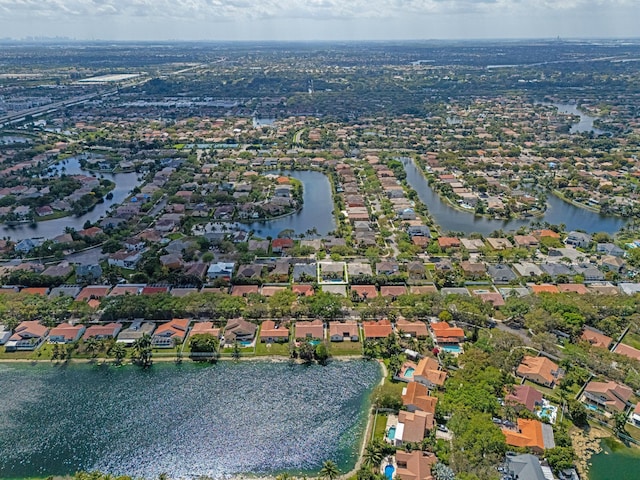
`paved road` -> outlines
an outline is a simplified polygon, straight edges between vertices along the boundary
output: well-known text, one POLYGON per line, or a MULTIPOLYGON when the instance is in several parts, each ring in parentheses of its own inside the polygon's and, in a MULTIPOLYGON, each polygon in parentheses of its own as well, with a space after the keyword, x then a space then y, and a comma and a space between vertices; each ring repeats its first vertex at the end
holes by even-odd
POLYGON ((508 326, 502 322, 492 319, 492 320, 496 322, 496 328, 502 331, 510 333, 519 336, 524 341, 525 345, 531 345, 531 338, 527 334, 527 329, 515 329, 508 326))

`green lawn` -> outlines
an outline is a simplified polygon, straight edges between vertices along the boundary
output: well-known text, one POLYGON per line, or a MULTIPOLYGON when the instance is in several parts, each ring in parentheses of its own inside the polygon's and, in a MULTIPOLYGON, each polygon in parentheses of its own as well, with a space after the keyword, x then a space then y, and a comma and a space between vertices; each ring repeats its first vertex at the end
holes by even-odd
MULTIPOLYGON (((241 348, 240 351, 241 356, 255 356, 255 352, 253 347, 248 347, 246 348, 241 348)), ((221 356, 230 357, 232 356, 233 352, 233 347, 224 347, 221 352, 221 356)))
POLYGON ((288 358, 290 353, 289 350, 289 342, 281 343, 275 343, 269 344, 261 342, 257 340, 255 355, 258 356, 267 356, 274 355, 286 357, 288 358))
POLYGON ((387 419, 388 415, 385 413, 380 413, 376 416, 375 427, 373 434, 373 439, 383 439, 385 432, 387 419))
POLYGON ((630 333, 629 331, 622 341, 622 342, 634 348, 639 349, 640 349, 640 337, 638 334, 630 333))
POLYGON ((359 342, 328 342, 329 349, 329 353, 334 356, 358 356, 362 355, 362 344, 359 342))

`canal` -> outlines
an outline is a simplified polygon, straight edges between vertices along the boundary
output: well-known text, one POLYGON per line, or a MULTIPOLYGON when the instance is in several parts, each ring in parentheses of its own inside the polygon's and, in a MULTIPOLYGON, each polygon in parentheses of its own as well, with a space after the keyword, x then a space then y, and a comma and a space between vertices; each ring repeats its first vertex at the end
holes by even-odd
POLYGON ((289 362, 220 362, 215 365, 161 363, 146 371, 133 366, 120 367, 92 365, 55 366, 51 365, 0 364, 0 478, 9 479, 72 474, 79 470, 99 470, 117 475, 127 474, 137 478, 156 478, 162 472, 172 478, 194 478, 205 476, 218 479, 241 474, 273 475, 284 471, 299 475, 315 475, 327 459, 334 460, 343 473, 352 469, 357 460, 366 425, 370 393, 382 376, 378 363, 355 360, 330 362, 328 366, 294 364, 289 362))
POLYGON ((547 197, 547 209, 542 217, 536 217, 506 220, 499 220, 477 216, 472 213, 458 210, 448 204, 432 189, 427 180, 413 159, 406 158, 402 160, 407 176, 407 182, 417 193, 419 198, 427 207, 432 218, 440 227, 442 232, 453 231, 468 234, 475 232, 485 235, 497 230, 502 229, 506 231, 515 230, 523 226, 528 226, 535 222, 548 222, 552 224, 564 224, 567 230, 584 230, 590 232, 606 232, 612 234, 618 231, 625 223, 625 219, 612 216, 607 216, 574 206, 549 193, 547 197))

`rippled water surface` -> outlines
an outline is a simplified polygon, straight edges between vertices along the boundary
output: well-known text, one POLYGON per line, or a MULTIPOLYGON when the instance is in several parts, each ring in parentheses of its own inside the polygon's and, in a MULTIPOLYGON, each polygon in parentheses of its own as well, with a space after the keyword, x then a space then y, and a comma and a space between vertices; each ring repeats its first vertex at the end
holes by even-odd
POLYGON ((80 470, 100 469, 107 472, 152 478, 164 471, 174 478, 191 478, 202 474, 219 478, 241 473, 268 474, 285 471, 300 473, 316 473, 324 460, 333 459, 344 472, 355 464, 366 421, 369 393, 381 375, 377 363, 360 361, 336 362, 325 367, 263 362, 223 362, 213 366, 157 364, 148 371, 127 367, 77 365, 66 367, 46 365, 0 365, 0 479, 67 474, 80 470))

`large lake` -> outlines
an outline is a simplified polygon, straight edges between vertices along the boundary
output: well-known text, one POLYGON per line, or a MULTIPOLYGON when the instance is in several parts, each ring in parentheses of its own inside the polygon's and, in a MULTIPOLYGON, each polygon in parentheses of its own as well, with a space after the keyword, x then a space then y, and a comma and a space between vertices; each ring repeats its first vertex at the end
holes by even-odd
POLYGON ((287 362, 224 362, 214 366, 159 364, 146 371, 130 366, 124 367, 80 365, 69 366, 0 364, 0 479, 71 474, 78 470, 100 470, 114 474, 128 474, 136 477, 155 478, 164 471, 172 478, 194 478, 201 475, 222 478, 243 473, 272 474, 285 471, 310 475, 318 472, 324 460, 333 459, 344 473, 355 466, 365 428, 370 392, 382 376, 378 363, 365 361, 331 362, 327 367, 298 365, 287 362))
POLYGON ((549 193, 547 197, 547 209, 542 217, 538 218, 534 217, 520 219, 498 220, 477 216, 472 213, 457 210, 443 201, 440 197, 429 185, 427 179, 412 159, 402 159, 407 176, 407 182, 417 193, 419 198, 427 207, 432 218, 441 228, 443 232, 451 231, 467 233, 475 232, 487 235, 496 230, 516 230, 522 226, 530 225, 534 222, 548 222, 552 224, 565 224, 567 230, 584 230, 588 232, 606 232, 612 234, 616 232, 626 223, 625 219, 618 217, 601 215, 592 211, 574 206, 549 193))
POLYGON ((590 458, 589 476, 589 480, 637 480, 640 476, 640 449, 636 447, 629 448, 614 440, 610 439, 606 439, 601 442, 604 451, 590 458))

